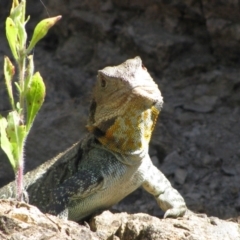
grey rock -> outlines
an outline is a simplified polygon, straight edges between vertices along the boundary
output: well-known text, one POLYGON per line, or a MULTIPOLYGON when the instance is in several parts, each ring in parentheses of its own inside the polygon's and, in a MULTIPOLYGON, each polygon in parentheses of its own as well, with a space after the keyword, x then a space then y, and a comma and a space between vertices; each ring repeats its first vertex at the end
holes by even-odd
POLYGON ((176 170, 180 167, 184 167, 187 163, 185 159, 184 159, 179 155, 177 151, 173 151, 173 152, 169 154, 165 157, 161 166, 161 170, 165 173, 163 174, 169 175, 174 174, 176 170))
POLYGON ((208 155, 204 155, 202 161, 204 166, 208 166, 213 164, 216 163, 217 160, 212 157, 213 156, 208 155))
POLYGON ((240 207, 240 195, 237 199, 237 200, 234 205, 235 205, 235 209, 236 207, 239 211, 240 207))
POLYGON ((185 169, 178 168, 174 173, 174 178, 175 182, 176 182, 180 184, 184 184, 185 181, 187 177, 188 173, 185 169))
POLYGON ((161 167, 159 160, 157 156, 151 156, 151 159, 153 163, 156 167, 160 169, 160 165, 161 167))
POLYGON ((203 113, 208 113, 214 111, 215 106, 218 100, 218 97, 216 96, 202 96, 191 103, 187 103, 183 105, 183 108, 186 110, 188 110, 203 113))
POLYGON ((234 166, 229 166, 225 164, 224 165, 223 164, 221 168, 223 172, 223 173, 229 176, 234 176, 236 174, 236 170, 235 170, 234 166))

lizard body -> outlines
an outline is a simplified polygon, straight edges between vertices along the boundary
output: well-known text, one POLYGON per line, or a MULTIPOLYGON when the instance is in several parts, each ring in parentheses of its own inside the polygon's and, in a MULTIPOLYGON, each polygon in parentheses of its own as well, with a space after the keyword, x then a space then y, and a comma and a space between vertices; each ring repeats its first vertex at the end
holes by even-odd
MULTIPOLYGON (((90 215, 99 210, 107 209, 121 200, 136 189, 141 186, 154 196, 162 210, 166 211, 164 217, 171 217, 182 216, 186 210, 186 206, 184 200, 165 177, 152 163, 148 153, 149 142, 159 113, 163 104, 163 100, 160 91, 143 65, 140 57, 128 60, 120 65, 112 67, 107 67, 99 71, 96 85, 93 92, 93 98, 91 103, 89 120, 87 126, 89 133, 85 138, 55 158, 41 165, 36 169, 24 175, 24 182, 30 203, 37 206, 44 212, 66 217, 72 220, 78 221, 90 215)), ((0 197, 5 198, 15 197, 15 184, 13 182, 0 189, 0 197)))

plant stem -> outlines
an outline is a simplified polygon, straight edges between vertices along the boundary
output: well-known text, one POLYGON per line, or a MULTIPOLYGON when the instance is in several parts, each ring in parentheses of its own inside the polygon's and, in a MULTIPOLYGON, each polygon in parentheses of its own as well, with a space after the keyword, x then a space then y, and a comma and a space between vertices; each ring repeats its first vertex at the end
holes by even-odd
POLYGON ((24 187, 23 178, 23 172, 24 168, 23 163, 23 154, 21 154, 21 156, 19 160, 20 160, 17 173, 16 176, 16 180, 17 196, 17 200, 19 201, 23 201, 23 185, 24 187))
POLYGON ((26 59, 23 52, 22 54, 21 52, 19 59, 19 83, 21 90, 20 95, 20 99, 19 104, 20 102, 21 115, 20 115, 23 122, 24 124, 24 93, 23 95, 24 87, 24 83, 26 67, 26 59))
MULTIPOLYGON (((20 93, 19 98, 20 110, 19 112, 21 124, 24 124, 25 122, 24 115, 25 111, 24 92, 24 85, 26 66, 25 49, 22 49, 20 53, 18 68, 19 66, 19 85, 21 90, 20 93)), ((18 145, 19 158, 18 163, 19 163, 16 176, 17 199, 18 201, 22 201, 23 199, 23 188, 24 184, 23 181, 23 177, 24 161, 23 157, 24 141, 19 147, 18 145)))

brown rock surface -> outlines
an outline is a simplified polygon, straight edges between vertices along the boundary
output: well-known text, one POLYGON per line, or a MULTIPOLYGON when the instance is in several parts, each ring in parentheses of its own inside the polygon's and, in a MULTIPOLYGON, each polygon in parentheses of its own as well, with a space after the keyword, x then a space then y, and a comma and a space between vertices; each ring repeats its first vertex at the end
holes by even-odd
POLYGON ((63 239, 67 240, 78 239, 91 239, 95 240, 99 239, 95 233, 94 233, 88 228, 71 221, 62 220, 57 217, 47 214, 42 213, 35 207, 27 204, 14 201, 4 200, 0 200, 0 239, 3 240, 7 239, 22 240, 41 240, 52 240, 63 239))
POLYGON ((63 220, 49 214, 43 214, 35 207, 27 204, 9 200, 0 200, 0 239, 19 239, 23 240, 27 239, 31 240, 40 239, 48 240, 61 239, 96 240, 108 240, 112 239, 127 240, 139 239, 164 240, 168 239, 181 240, 188 240, 192 239, 197 240, 235 240, 240 239, 240 228, 239 224, 221 220, 217 218, 209 218, 205 216, 200 217, 189 213, 189 216, 177 219, 159 219, 143 213, 135 214, 130 215, 126 213, 119 213, 114 214, 108 211, 104 212, 98 216, 92 218, 89 223, 90 229, 84 226, 71 221, 63 220))
POLYGON ((189 216, 177 219, 160 219, 142 213, 130 215, 126 213, 113 214, 109 211, 105 211, 100 215, 93 218, 90 222, 90 228, 94 231, 103 239, 115 239, 128 240, 139 239, 164 240, 168 239, 175 240, 188 240, 192 239, 197 240, 235 240, 240 239, 240 235, 239 231, 240 227, 239 224, 221 220, 217 218, 209 218, 205 215, 199 216, 190 213, 189 216))

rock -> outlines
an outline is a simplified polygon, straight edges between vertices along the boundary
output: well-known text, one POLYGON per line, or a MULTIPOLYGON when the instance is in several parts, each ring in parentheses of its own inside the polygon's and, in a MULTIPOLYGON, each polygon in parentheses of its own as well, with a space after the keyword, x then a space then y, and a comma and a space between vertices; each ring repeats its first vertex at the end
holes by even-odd
POLYGON ((206 25, 209 35, 211 39, 212 47, 215 55, 219 57, 220 56, 225 56, 223 61, 228 62, 232 62, 237 59, 239 59, 240 47, 239 41, 240 33, 239 28, 240 30, 240 23, 239 25, 240 20, 239 15, 238 3, 233 1, 225 1, 220 4, 220 1, 215 1, 210 3, 208 0, 202 0, 203 11, 205 16, 206 21, 206 25), (227 14, 228 11, 231 11, 231 14, 227 14))
POLYGON ((160 166, 159 160, 157 156, 151 156, 152 163, 158 168, 160 169, 161 165, 160 166))
POLYGON ((60 219, 58 217, 47 214, 42 213, 35 207, 27 204, 9 200, 0 200, 0 237, 2 240, 9 239, 19 239, 26 240, 43 239, 47 240, 54 239, 70 239, 68 240, 76 239, 83 240, 87 239, 92 240, 98 240, 99 238, 96 233, 92 232, 89 228, 80 225, 74 222, 60 219))
POLYGON ((81 66, 85 65, 91 61, 91 56, 93 53, 93 44, 92 40, 82 34, 78 34, 80 35, 75 35, 70 37, 64 44, 61 48, 59 48, 57 52, 57 56, 56 56, 62 64, 65 64, 71 67, 81 66), (84 48, 81 47, 84 46, 84 48), (78 54, 75 53, 78 52, 78 54))
POLYGON ((235 208, 239 210, 240 210, 240 194, 236 202, 235 203, 235 208))
POLYGON ((234 166, 230 166, 226 164, 222 164, 222 167, 221 168, 224 174, 228 176, 234 176, 236 173, 236 168, 235 170, 234 166))
POLYGON ((239 228, 237 223, 230 222, 221 220, 217 218, 209 218, 205 215, 200 217, 194 214, 189 212, 183 218, 175 219, 160 219, 143 213, 135 214, 120 213, 114 214, 106 210, 101 214, 92 218, 89 223, 90 228, 83 226, 71 221, 60 219, 58 217, 42 213, 35 207, 22 202, 18 202, 10 200, 0 200, 0 236, 2 240, 13 239, 28 239, 32 240, 39 239, 43 239, 47 240, 54 239, 105 240, 109 239, 120 240, 143 239, 156 239, 160 240, 171 239, 179 240, 185 239, 206 240, 210 239, 227 240, 235 240, 240 238, 239 228))
POLYGON ((176 182, 182 185, 182 183, 183 185, 187 177, 188 173, 186 170, 179 168, 174 172, 174 178, 175 182, 176 182))
POLYGON ((203 158, 203 165, 206 166, 210 165, 215 162, 215 160, 212 156, 208 155, 205 155, 203 158))
POLYGON ((191 103, 187 103, 183 105, 183 108, 186 110, 188 110, 203 113, 208 113, 214 111, 214 108, 218 100, 218 97, 216 96, 202 96, 191 103))
POLYGON ((162 240, 171 239, 178 240, 183 239, 206 240, 235 240, 240 238, 239 227, 237 223, 224 221, 217 218, 209 218, 206 216, 198 216, 194 214, 177 219, 160 219, 142 213, 130 215, 126 213, 113 214, 108 211, 102 212, 102 214, 91 219, 89 227, 104 239, 120 239, 124 240, 139 239, 151 239, 162 240))
POLYGON ((183 166, 187 164, 186 163, 184 159, 179 155, 177 151, 174 151, 168 155, 164 158, 163 163, 160 168, 166 176, 171 175, 175 173, 179 167, 179 166, 183 166))

